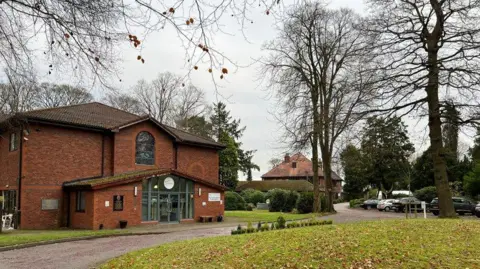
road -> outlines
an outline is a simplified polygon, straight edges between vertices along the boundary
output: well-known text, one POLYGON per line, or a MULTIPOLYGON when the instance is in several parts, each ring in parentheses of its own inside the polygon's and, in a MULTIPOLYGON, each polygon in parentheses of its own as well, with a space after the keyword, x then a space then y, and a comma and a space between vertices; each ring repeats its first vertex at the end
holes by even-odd
MULTIPOLYGON (((92 268, 108 260, 126 253, 136 250, 171 242, 196 238, 228 235, 234 227, 226 227, 222 228, 212 228, 181 231, 164 234, 154 235, 124 236, 60 243, 15 250, 0 252, 0 268, 37 269, 64 268, 92 268)), ((395 219, 404 218, 405 214, 380 212, 377 210, 368 210, 348 209, 348 203, 334 205, 338 213, 330 216, 322 217, 324 219, 331 219, 335 223, 339 223, 385 219, 395 219)))

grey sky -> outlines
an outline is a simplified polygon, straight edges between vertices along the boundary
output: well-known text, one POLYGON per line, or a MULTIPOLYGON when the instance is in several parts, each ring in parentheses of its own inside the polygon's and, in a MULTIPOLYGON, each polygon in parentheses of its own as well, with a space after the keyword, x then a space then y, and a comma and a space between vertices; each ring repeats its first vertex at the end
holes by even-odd
MULTIPOLYGON (((247 127, 242 140, 245 149, 257 149, 253 161, 259 165, 262 170, 254 172, 254 179, 260 179, 261 175, 269 170, 268 161, 274 157, 282 158, 282 153, 285 149, 279 140, 281 131, 269 112, 273 110, 275 103, 269 96, 268 89, 261 88, 257 79, 259 66, 254 64, 254 60, 262 56, 261 46, 265 42, 275 38, 276 32, 273 26, 275 17, 266 15, 264 10, 260 8, 253 11, 251 15, 254 23, 249 25, 244 29, 248 42, 239 30, 240 26, 232 19, 227 16, 222 22, 224 31, 229 34, 217 33, 214 42, 210 47, 215 47, 226 55, 240 66, 246 66, 226 75, 226 79, 220 82, 217 94, 212 80, 207 71, 208 66, 199 64, 199 71, 193 71, 189 78, 193 84, 202 88, 206 91, 209 104, 218 100, 225 102, 233 117, 241 119, 242 124, 247 127)), ((122 82, 116 82, 115 86, 126 91, 140 79, 151 80, 159 73, 167 71, 181 75, 185 75, 190 71, 185 68, 185 51, 175 31, 168 26, 164 31, 151 34, 143 44, 141 54, 146 60, 145 65, 135 59, 139 52, 126 46, 121 57, 124 61, 120 65, 122 82)), ((410 136, 417 149, 428 147, 428 134, 425 120, 419 121, 414 118, 406 118, 410 136)), ((365 8, 361 0, 330 0, 329 8, 349 7, 362 14, 365 8)), ((58 79, 68 83, 68 77, 57 76, 58 79)), ((95 91, 96 98, 100 98, 102 93, 99 91, 95 91)), ((469 141, 469 138, 462 137, 464 141, 469 141)), ((234 66, 226 66, 232 71, 234 66)), ((245 178, 242 174, 241 179, 245 178)))

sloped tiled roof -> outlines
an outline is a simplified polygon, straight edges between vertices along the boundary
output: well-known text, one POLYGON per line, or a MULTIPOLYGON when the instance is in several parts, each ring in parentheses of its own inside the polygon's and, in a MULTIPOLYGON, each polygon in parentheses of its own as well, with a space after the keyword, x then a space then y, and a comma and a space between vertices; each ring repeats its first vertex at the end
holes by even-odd
POLYGON ((301 192, 313 192, 313 184, 305 180, 265 180, 263 181, 252 181, 248 182, 242 181, 238 182, 236 189, 238 192, 242 191, 246 189, 253 189, 265 192, 276 188, 301 192))
POLYGON ((148 169, 150 170, 137 171, 120 174, 112 176, 104 177, 98 177, 86 179, 69 181, 64 183, 63 186, 70 189, 80 188, 95 189, 100 189, 113 186, 125 184, 138 181, 152 176, 173 175, 179 176, 210 187, 220 190, 226 190, 227 188, 219 184, 213 183, 179 171, 171 169, 148 169))
POLYGON ((34 119, 58 122, 61 123, 71 124, 104 129, 111 129, 122 124, 136 120, 138 120, 140 117, 134 114, 117 109, 97 102, 90 103, 68 106, 36 110, 20 113, 17 115, 24 116, 30 119, 34 119))
MULTIPOLYGON (((179 142, 189 143, 218 148, 224 148, 223 144, 183 131, 177 129, 160 123, 146 115, 140 116, 114 108, 98 102, 90 103, 29 111, 15 114, 14 118, 51 122, 97 129, 115 131, 123 127, 142 121, 151 121, 171 135, 179 142)), ((9 118, 0 115, 0 125, 9 118)))
MULTIPOLYGON (((276 166, 262 176, 262 178, 300 178, 313 177, 312 161, 299 152, 290 157, 290 161, 284 161, 280 164, 276 166), (292 164, 292 163, 297 163, 295 169, 292 164)), ((334 172, 332 172, 332 180, 343 180, 334 172)), ((324 177, 323 169, 319 168, 318 172, 320 177, 324 177)))

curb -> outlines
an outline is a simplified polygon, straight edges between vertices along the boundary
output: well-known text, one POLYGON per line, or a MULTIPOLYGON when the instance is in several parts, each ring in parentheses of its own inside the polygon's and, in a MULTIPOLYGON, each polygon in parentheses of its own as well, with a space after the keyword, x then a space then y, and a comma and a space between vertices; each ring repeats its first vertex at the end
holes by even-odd
POLYGON ((127 233, 109 234, 107 235, 89 236, 69 238, 59 239, 54 240, 42 241, 30 243, 14 245, 10 246, 0 247, 0 252, 4 252, 7 251, 27 248, 39 246, 59 243, 79 241, 87 240, 91 240, 95 239, 113 237, 127 236, 150 235, 156 235, 170 233, 174 231, 168 231, 166 232, 149 232, 127 233))

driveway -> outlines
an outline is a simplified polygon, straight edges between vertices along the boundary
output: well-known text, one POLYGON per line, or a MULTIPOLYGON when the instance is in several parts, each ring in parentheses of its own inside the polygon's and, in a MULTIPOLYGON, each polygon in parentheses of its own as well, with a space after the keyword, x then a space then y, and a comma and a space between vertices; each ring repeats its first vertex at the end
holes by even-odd
MULTIPOLYGON (((154 235, 122 236, 70 242, 60 243, 15 250, 0 252, 0 268, 36 269, 59 268, 92 268, 108 260, 126 253, 136 250, 171 242, 196 238, 228 235, 234 227, 217 227, 212 228, 178 231, 164 234, 154 235)), ((335 223, 339 223, 385 219, 400 219, 405 217, 404 214, 381 212, 377 210, 368 210, 348 209, 348 203, 343 203, 334 205, 338 213, 334 215, 323 217, 320 219, 331 219, 335 223)))

